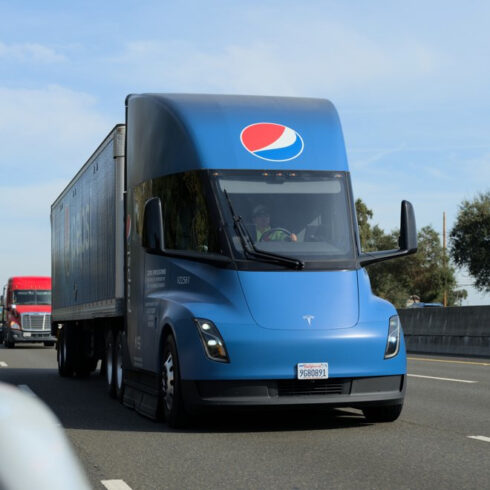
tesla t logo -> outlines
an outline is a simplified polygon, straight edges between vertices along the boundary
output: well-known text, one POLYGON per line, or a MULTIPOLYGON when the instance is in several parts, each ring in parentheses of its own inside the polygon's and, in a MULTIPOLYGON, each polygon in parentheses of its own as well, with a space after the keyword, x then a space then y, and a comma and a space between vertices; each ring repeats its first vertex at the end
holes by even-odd
POLYGON ((304 315, 302 318, 307 321, 309 326, 311 326, 311 323, 312 321, 315 317, 312 315, 304 315))

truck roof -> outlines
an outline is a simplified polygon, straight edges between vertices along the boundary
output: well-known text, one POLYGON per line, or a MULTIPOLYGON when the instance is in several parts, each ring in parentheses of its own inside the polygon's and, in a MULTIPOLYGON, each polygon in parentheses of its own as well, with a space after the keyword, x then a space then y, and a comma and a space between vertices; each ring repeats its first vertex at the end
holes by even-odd
POLYGON ((15 276, 8 279, 8 287, 11 289, 51 289, 51 277, 43 276, 15 276))
POLYGON ((341 127, 337 112, 332 103, 326 99, 260 96, 183 94, 164 94, 151 93, 130 95, 127 99, 127 162, 138 162, 139 169, 135 168, 134 183, 150 178, 149 167, 157 162, 164 167, 164 174, 197 169, 245 169, 348 170, 345 148, 341 127), (260 125, 281 131, 281 127, 286 129, 284 135, 296 140, 301 147, 293 158, 281 158, 280 152, 273 152, 280 158, 262 158, 259 149, 276 148, 282 144, 276 140, 263 141, 260 133, 256 139, 253 131, 260 125), (244 139, 245 129, 255 126, 248 133, 254 141, 250 143, 244 139))

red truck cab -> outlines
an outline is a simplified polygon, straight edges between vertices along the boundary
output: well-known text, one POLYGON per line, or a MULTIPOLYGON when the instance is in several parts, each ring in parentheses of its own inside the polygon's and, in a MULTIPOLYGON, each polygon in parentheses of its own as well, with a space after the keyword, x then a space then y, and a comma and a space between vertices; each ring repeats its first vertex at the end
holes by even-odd
POLYGON ((51 277, 26 276, 24 277, 13 277, 9 279, 4 291, 3 326, 3 340, 6 347, 13 348, 16 343, 27 342, 41 342, 48 346, 53 346, 56 339, 51 334, 51 277))

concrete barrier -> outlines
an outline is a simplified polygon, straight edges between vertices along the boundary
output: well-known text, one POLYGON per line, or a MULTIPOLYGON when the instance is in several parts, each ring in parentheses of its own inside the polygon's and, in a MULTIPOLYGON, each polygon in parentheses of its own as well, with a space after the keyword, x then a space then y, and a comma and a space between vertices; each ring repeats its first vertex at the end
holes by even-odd
POLYGON ((468 306, 466 307, 445 307, 408 308, 398 310, 403 328, 408 352, 417 353, 433 353, 464 356, 490 357, 490 306, 468 306))

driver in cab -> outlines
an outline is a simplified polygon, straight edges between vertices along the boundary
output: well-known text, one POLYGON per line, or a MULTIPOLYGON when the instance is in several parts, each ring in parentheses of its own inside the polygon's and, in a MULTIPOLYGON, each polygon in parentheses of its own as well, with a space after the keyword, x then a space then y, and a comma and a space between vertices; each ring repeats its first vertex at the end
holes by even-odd
POLYGON ((258 241, 297 241, 297 236, 285 229, 281 228, 272 228, 270 224, 270 212, 264 205, 260 204, 253 209, 252 215, 256 233, 255 240, 258 241))

